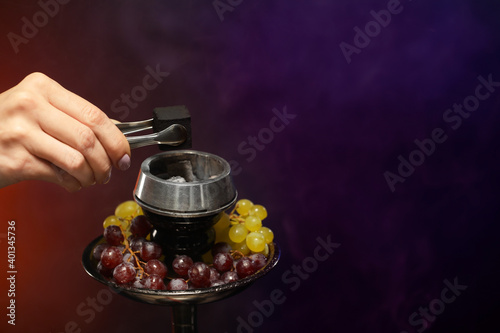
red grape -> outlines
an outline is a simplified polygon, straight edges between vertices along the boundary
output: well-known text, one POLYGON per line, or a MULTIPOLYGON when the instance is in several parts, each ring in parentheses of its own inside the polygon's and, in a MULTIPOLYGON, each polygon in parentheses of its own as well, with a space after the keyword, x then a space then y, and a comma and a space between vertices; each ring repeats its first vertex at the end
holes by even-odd
POLYGON ((232 257, 229 253, 225 252, 227 253, 218 253, 214 256, 213 263, 215 269, 221 273, 231 270, 231 269, 233 265, 233 259, 232 257))
POLYGON ((157 275, 164 279, 167 274, 167 268, 164 263, 157 259, 153 259, 148 261, 144 268, 146 273, 150 275, 157 275))
POLYGON ((188 285, 186 281, 180 278, 174 278, 169 282, 167 286, 167 290, 186 290, 188 289, 188 285))
POLYGON ((104 249, 108 248, 111 245, 103 243, 102 244, 98 244, 93 250, 93 257, 97 260, 99 261, 101 259, 101 255, 104 249))
POLYGON ((162 251, 161 247, 157 244, 153 242, 145 241, 147 242, 143 242, 140 252, 140 255, 143 260, 147 262, 148 261, 152 259, 157 259, 161 257, 162 251))
POLYGON ((135 266, 131 263, 122 263, 115 267, 115 268, 113 272, 113 276, 118 284, 127 284, 135 280, 136 275, 135 266))
POLYGON ((115 225, 111 225, 107 227, 106 227, 104 231, 104 237, 108 244, 112 245, 113 246, 117 246, 121 244, 124 240, 124 237, 121 231, 120 227, 119 227, 115 225))
POLYGON ((147 276, 144 283, 144 286, 149 289, 156 290, 162 290, 166 289, 166 287, 163 280, 164 279, 159 276, 154 274, 147 276))
POLYGON ((134 281, 132 286, 135 288, 144 288, 144 284, 145 280, 143 279, 138 278, 140 277, 136 277, 134 281))
POLYGON ((110 278, 113 276, 113 269, 105 268, 100 261, 97 265, 97 269, 98 273, 105 277, 110 278))
POLYGON ((218 242, 220 243, 216 243, 212 248, 212 254, 215 258, 216 253, 229 253, 232 249, 232 248, 228 243, 224 242, 218 242))
POLYGON ((146 240, 145 238, 141 237, 137 237, 131 236, 134 238, 130 239, 129 240, 129 245, 133 252, 140 252, 141 249, 143 244, 146 240))
POLYGON ((225 283, 225 282, 221 280, 213 280, 215 281, 211 281, 210 287, 214 287, 218 286, 226 284, 225 283))
POLYGON ((146 237, 150 232, 152 228, 151 224, 148 220, 146 216, 142 215, 138 215, 131 221, 130 228, 130 232, 134 235, 141 237, 146 237))
POLYGON ((103 267, 105 268, 112 269, 119 265, 123 260, 123 256, 121 251, 118 247, 112 246, 111 246, 103 250, 103 251, 101 255, 101 262, 103 267))
POLYGON ((237 262, 236 267, 236 271, 238 275, 239 278, 244 278, 254 273, 255 271, 253 264, 251 259, 247 257, 243 257, 237 262))
POLYGON ((210 283, 214 282, 212 281, 220 280, 220 274, 214 267, 210 267, 210 283))
POLYGON ((266 265, 266 257, 261 253, 257 253, 249 256, 249 257, 252 261, 255 271, 257 271, 262 268, 266 265))
POLYGON ((209 266, 202 262, 196 262, 189 268, 188 272, 188 276, 191 283, 194 287, 202 288, 210 285, 210 270, 209 266))
POLYGON ((189 256, 185 255, 179 255, 174 259, 172 263, 172 267, 176 274, 177 274, 181 277, 186 278, 188 277, 188 271, 190 267, 195 263, 193 261, 189 256))
POLYGON ((235 281, 239 280, 238 274, 234 271, 229 271, 222 274, 221 279, 226 283, 234 282, 235 281))

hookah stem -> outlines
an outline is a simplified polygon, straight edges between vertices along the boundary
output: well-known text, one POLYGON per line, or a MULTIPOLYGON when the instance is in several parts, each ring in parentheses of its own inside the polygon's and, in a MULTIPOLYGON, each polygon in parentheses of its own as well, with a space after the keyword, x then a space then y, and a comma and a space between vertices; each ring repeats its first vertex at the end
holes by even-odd
POLYGON ((196 305, 192 304, 181 304, 177 305, 172 305, 172 333, 197 333, 197 310, 196 305))

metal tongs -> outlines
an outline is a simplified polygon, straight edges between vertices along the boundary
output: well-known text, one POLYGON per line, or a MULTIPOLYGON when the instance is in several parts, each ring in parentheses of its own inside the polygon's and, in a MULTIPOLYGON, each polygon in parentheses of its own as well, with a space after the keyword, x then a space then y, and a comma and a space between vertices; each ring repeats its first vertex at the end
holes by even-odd
POLYGON ((115 124, 126 137, 130 145, 131 149, 152 145, 159 145, 163 150, 167 150, 173 147, 178 148, 191 148, 190 125, 190 116, 188 111, 183 107, 176 107, 154 108, 154 118, 141 121, 119 123, 115 124), (128 136, 128 135, 149 129, 152 129, 154 133, 136 136, 128 136), (182 145, 183 147, 178 147, 182 145))

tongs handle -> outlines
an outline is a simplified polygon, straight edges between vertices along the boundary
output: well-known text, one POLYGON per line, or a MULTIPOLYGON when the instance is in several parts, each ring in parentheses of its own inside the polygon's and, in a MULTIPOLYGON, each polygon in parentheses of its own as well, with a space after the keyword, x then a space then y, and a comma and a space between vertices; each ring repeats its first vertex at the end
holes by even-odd
POLYGON ((146 120, 140 121, 121 123, 117 123, 116 125, 121 131, 124 135, 135 133, 141 131, 152 128, 153 126, 153 119, 150 119, 146 120))
MULTIPOLYGON (((188 133, 185 127, 179 124, 173 124, 167 128, 155 133, 137 136, 126 136, 132 150, 133 149, 156 144, 160 145, 179 146, 187 140, 188 133)), ((125 135, 149 129, 153 127, 153 119, 148 120, 115 124, 125 135)))
POLYGON ((153 118, 145 120, 139 121, 119 123, 116 124, 117 128, 125 135, 132 149, 150 145, 159 145, 159 150, 184 149, 190 149, 192 144, 191 135, 191 118, 189 112, 185 106, 179 105, 178 106, 158 107, 153 109, 153 118), (131 136, 128 135, 145 130, 151 130, 150 134, 131 136))
POLYGON ((151 145, 161 145, 178 146, 184 143, 187 139, 187 131, 185 127, 179 124, 174 124, 159 132, 140 136, 126 137, 130 145, 131 149, 138 148, 151 145))

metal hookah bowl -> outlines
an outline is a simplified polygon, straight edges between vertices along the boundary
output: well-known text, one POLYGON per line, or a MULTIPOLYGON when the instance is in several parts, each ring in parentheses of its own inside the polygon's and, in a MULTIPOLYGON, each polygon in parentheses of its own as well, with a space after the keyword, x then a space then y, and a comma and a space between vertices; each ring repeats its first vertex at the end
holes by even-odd
POLYGON ((192 150, 176 150, 158 154, 150 157, 143 161, 134 192, 134 198, 154 226, 156 231, 153 236, 154 241, 161 245, 166 253, 175 254, 187 254, 196 258, 209 251, 215 239, 215 234, 212 227, 218 220, 223 212, 233 204, 238 196, 232 181, 229 163, 220 157, 209 153, 192 150))

